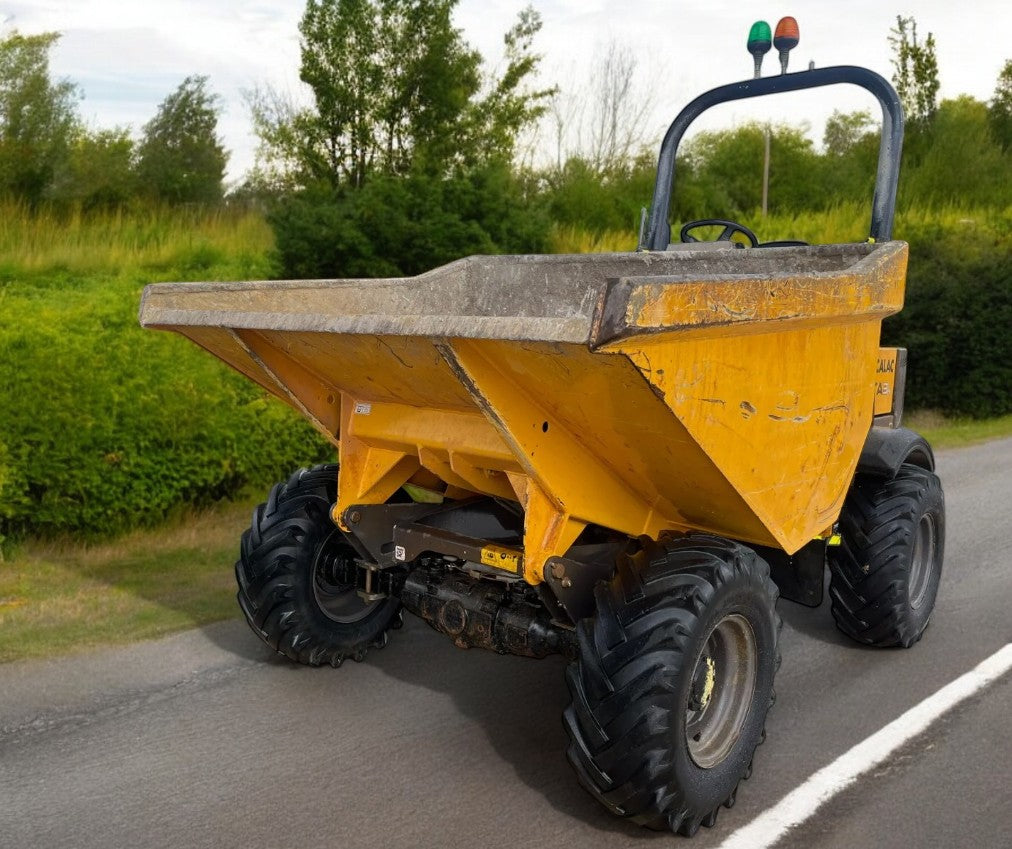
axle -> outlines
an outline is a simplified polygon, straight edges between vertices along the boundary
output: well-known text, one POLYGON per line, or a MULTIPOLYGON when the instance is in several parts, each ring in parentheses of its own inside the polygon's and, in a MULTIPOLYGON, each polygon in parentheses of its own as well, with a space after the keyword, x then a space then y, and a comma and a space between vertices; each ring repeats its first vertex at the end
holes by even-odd
POLYGON ((325 561, 324 576, 328 583, 338 586, 356 587, 359 595, 368 600, 392 596, 399 598, 405 609, 425 620, 434 629, 451 637, 459 648, 476 647, 490 649, 498 653, 540 658, 555 653, 575 657, 576 637, 572 629, 555 623, 535 590, 520 581, 508 582, 473 576, 447 565, 441 558, 427 559, 408 567, 380 568, 348 555, 347 551, 335 552, 325 561))
POLYGON ((553 624, 544 605, 531 590, 521 591, 506 583, 474 577, 447 569, 422 567, 409 572, 400 593, 400 599, 405 608, 426 621, 434 629, 451 637, 456 645, 462 648, 477 647, 490 649, 499 653, 539 658, 558 653, 573 657, 576 647, 575 631, 553 624))

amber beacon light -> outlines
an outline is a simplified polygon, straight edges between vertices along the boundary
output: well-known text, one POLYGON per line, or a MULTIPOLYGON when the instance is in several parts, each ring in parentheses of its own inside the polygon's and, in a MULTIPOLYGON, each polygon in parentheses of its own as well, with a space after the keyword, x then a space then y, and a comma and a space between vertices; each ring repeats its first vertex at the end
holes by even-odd
POLYGON ((772 44, 778 49, 782 75, 786 73, 789 59, 789 53, 799 42, 799 29, 796 18, 787 16, 780 19, 776 27, 772 44))

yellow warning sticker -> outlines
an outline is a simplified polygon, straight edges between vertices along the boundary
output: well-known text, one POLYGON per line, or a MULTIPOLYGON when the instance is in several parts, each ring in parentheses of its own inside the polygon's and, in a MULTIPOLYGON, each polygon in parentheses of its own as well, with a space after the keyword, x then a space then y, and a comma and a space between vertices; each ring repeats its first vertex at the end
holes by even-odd
POLYGON ((516 574, 519 572, 522 554, 517 551, 492 545, 481 548, 481 564, 516 574))

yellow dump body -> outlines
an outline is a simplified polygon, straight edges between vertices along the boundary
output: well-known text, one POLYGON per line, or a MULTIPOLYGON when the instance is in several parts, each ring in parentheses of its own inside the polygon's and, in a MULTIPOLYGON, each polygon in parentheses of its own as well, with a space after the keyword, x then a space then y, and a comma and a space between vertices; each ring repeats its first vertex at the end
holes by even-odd
POLYGON ((742 250, 711 246, 690 250, 570 256, 470 257, 410 279, 164 284, 147 287, 141 306, 141 324, 180 332, 299 410, 340 449, 338 520, 350 505, 381 504, 406 482, 445 490, 452 497, 478 492, 520 501, 525 510, 523 574, 532 583, 540 582, 546 559, 565 553, 588 523, 654 539, 665 531, 703 530, 792 553, 835 523, 875 413, 889 410, 889 384, 878 377, 880 321, 902 307, 907 251, 904 242, 742 250))

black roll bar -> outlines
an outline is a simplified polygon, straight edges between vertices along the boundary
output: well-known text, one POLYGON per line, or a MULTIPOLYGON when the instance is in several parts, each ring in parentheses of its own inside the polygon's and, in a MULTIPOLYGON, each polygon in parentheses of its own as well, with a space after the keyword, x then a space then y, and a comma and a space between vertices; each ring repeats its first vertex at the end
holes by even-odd
POLYGON ((857 66, 834 66, 728 84, 706 92, 689 103, 678 115, 669 127, 661 144, 654 192, 645 239, 641 248, 658 251, 665 250, 670 242, 671 230, 668 218, 672 193, 677 149, 690 124, 702 113, 714 106, 736 100, 844 83, 854 84, 864 88, 876 97, 882 108, 882 127, 870 230, 870 238, 875 241, 885 241, 891 239, 894 216, 904 129, 903 110, 898 96, 891 84, 875 72, 857 66))

